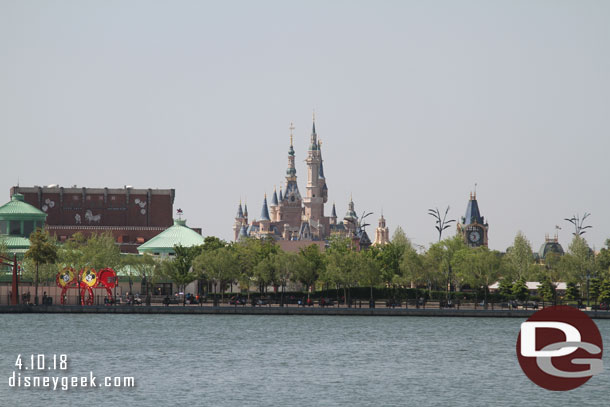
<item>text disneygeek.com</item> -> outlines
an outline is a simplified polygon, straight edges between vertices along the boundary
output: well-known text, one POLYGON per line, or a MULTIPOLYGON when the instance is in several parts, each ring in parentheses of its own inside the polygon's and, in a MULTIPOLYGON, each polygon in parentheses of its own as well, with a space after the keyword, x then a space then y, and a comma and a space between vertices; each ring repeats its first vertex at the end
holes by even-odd
POLYGON ((111 376, 103 377, 99 379, 90 372, 88 376, 65 376, 61 377, 53 376, 24 376, 20 373, 13 372, 12 376, 9 377, 8 383, 9 387, 16 388, 46 388, 54 390, 67 390, 77 388, 89 388, 106 387, 125 388, 135 387, 135 377, 111 376))
POLYGON ((135 387, 135 378, 132 376, 111 376, 97 377, 90 371, 88 375, 80 376, 45 376, 22 374, 23 370, 40 373, 59 370, 65 372, 68 367, 68 358, 66 354, 52 355, 37 354, 23 357, 20 353, 16 359, 15 365, 16 369, 8 379, 8 386, 11 388, 36 388, 58 390, 66 391, 71 389, 82 388, 131 388, 135 387))

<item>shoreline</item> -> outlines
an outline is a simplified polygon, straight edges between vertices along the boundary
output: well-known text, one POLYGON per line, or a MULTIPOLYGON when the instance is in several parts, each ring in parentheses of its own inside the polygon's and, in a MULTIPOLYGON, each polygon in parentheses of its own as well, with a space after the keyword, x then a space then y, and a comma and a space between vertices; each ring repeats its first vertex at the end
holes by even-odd
MULTIPOLYGON (((179 314, 234 315, 282 315, 286 316, 295 315, 344 316, 384 316, 405 317, 409 316, 420 317, 473 317, 496 318, 526 318, 532 315, 537 310, 481 310, 417 308, 372 308, 353 308, 281 307, 221 306, 215 307, 207 306, 100 306, 52 305, 48 306, 10 305, 0 307, 0 314, 8 314, 49 313, 56 314, 60 313, 75 314, 179 314)), ((590 317, 594 319, 610 319, 610 312, 604 311, 583 311, 590 317)))

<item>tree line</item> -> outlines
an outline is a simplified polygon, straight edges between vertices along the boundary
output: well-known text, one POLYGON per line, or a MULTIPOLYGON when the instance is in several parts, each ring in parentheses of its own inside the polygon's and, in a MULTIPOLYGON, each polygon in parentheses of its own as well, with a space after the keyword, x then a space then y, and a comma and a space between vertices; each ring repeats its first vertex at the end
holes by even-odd
POLYGON ((530 241, 519 231, 512 245, 504 253, 483 247, 471 248, 457 235, 432 244, 427 250, 415 248, 399 226, 388 244, 359 251, 354 250, 349 239, 334 238, 329 241, 326 250, 320 250, 318 245, 312 244, 296 253, 284 252, 273 240, 255 239, 229 243, 216 237, 206 237, 203 245, 192 247, 175 246, 175 256, 162 258, 145 255, 122 255, 111 234, 94 234, 87 238, 78 232, 65 243, 59 244, 43 230, 37 230, 30 236, 31 246, 23 261, 24 275, 34 281, 54 279, 58 270, 68 266, 78 270, 88 267, 98 269, 110 267, 127 277, 131 285, 135 277, 145 280, 149 294, 156 282, 172 281, 182 292, 189 283, 200 280, 209 290, 208 294, 223 296, 229 284, 237 284, 246 297, 255 292, 263 294, 271 287, 282 294, 290 283, 299 283, 305 292, 323 289, 337 289, 349 302, 351 289, 357 287, 370 289, 371 299, 374 287, 405 288, 418 288, 424 292, 443 291, 448 300, 463 291, 477 292, 479 298, 487 298, 489 285, 499 281, 499 293, 509 298, 525 299, 529 295, 525 281, 540 281, 539 295, 548 302, 556 299, 556 282, 563 281, 568 283, 566 299, 571 300, 586 298, 592 301, 610 302, 610 238, 605 247, 595 254, 581 235, 574 236, 565 255, 547 253, 543 262, 535 260, 530 241))

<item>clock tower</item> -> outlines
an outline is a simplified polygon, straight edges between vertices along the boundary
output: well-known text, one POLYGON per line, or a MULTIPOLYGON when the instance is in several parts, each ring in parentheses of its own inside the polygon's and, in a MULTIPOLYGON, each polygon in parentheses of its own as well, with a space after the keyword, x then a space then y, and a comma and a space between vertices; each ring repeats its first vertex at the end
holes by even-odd
POLYGON ((457 226, 458 233, 462 234, 464 240, 467 245, 471 247, 488 246, 488 225, 480 214, 475 192, 470 194, 470 199, 468 203, 465 216, 461 218, 461 222, 457 226))

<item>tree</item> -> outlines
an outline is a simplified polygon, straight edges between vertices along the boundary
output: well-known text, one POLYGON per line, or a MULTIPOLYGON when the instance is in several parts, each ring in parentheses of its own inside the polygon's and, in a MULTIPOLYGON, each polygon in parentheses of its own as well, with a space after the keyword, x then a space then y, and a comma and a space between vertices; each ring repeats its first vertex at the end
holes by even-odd
POLYGON ((504 296, 507 300, 511 297, 513 293, 512 292, 513 282, 509 277, 505 277, 500 280, 499 285, 498 291, 500 295, 504 296))
POLYGON ((375 257, 374 250, 366 250, 364 251, 356 252, 356 271, 358 275, 358 280, 361 286, 370 286, 370 300, 374 301, 373 287, 378 284, 381 280, 380 267, 379 263, 375 257))
POLYGON ((590 286, 589 290, 590 296, 594 301, 598 301, 599 298, 601 293, 602 287, 602 281, 601 279, 596 277, 597 278, 592 278, 590 281, 590 286))
POLYGON ((520 230, 515 238, 512 246, 507 249, 506 258, 517 280, 524 279, 529 277, 530 266, 533 264, 534 260, 532 249, 530 243, 520 230))
POLYGON ((287 283, 292 277, 296 262, 297 262, 297 254, 287 252, 280 250, 274 257, 275 268, 277 272, 276 276, 281 286, 281 299, 280 306, 284 307, 284 294, 287 283))
POLYGON ((236 278, 239 271, 239 263, 233 247, 228 246, 210 250, 204 250, 197 256, 193 262, 193 268, 199 277, 204 277, 214 282, 214 294, 216 294, 216 286, 220 286, 221 296, 221 300, 224 301, 224 288, 227 283, 231 282, 236 278))
POLYGON ((428 254, 436 268, 443 276, 446 290, 446 299, 449 300, 451 291, 457 281, 457 277, 453 270, 456 253, 460 250, 465 248, 466 245, 461 237, 457 235, 453 237, 445 239, 439 242, 432 244, 428 250, 428 254))
POLYGON ((343 288, 344 296, 346 302, 351 308, 350 292, 350 288, 356 284, 357 280, 355 259, 356 253, 351 249, 351 245, 349 239, 343 238, 335 238, 331 240, 330 245, 326 252, 326 272, 329 280, 333 281, 337 286, 343 288))
POLYGON ((560 265, 562 256, 558 253, 554 252, 548 252, 545 257, 544 262, 545 275, 549 277, 553 282, 563 281, 565 277, 562 272, 560 265))
POLYGON ((599 270, 603 277, 610 277, 610 239, 607 239, 605 242, 606 247, 601 249, 599 253, 595 258, 598 270, 599 270))
POLYGON ((142 255, 130 255, 123 257, 123 263, 127 268, 127 272, 130 278, 130 292, 132 288, 131 283, 132 274, 140 277, 146 293, 145 304, 150 305, 151 301, 151 297, 154 287, 154 285, 160 277, 160 263, 151 255, 146 253, 142 255))
MULTIPOLYGON (((202 250, 201 246, 185 247, 180 245, 174 246, 175 256, 173 259, 167 259, 162 262, 161 271, 163 274, 177 285, 179 290, 185 291, 186 285, 195 280, 196 276, 192 271, 192 264, 194 259, 202 250)), ((184 295, 183 300, 183 306, 186 305, 186 298, 184 295)))
POLYGON ((406 251, 410 248, 412 249, 411 243, 402 229, 399 225, 395 231, 391 240, 388 244, 381 246, 377 257, 380 263, 380 267, 381 279, 386 285, 395 287, 398 284, 403 284, 401 265, 406 251))
POLYGON ((39 228, 30 235, 30 247, 24 257, 30 260, 34 263, 36 268, 35 279, 35 304, 39 305, 38 296, 39 272, 39 266, 42 264, 53 264, 58 260, 57 247, 54 241, 49 237, 49 233, 39 228))
POLYGON ((538 293, 544 301, 548 301, 550 302, 554 300, 555 296, 555 287, 548 276, 541 279, 541 280, 538 286, 538 293))
POLYGON ((605 279, 601 285, 600 289, 600 293, 598 299, 600 303, 604 303, 609 304, 610 302, 610 280, 605 279))
POLYGON ((295 277, 300 282, 306 287, 309 293, 310 289, 319 278, 320 274, 324 274, 326 265, 323 253, 320 251, 319 246, 315 244, 312 244, 303 249, 300 249, 298 261, 296 262, 295 277))
POLYGON ((409 242, 409 244, 404 246, 402 250, 399 272, 394 281, 399 283, 404 286, 416 287, 420 283, 427 283, 426 275, 424 272, 423 262, 421 257, 409 242))
POLYGON ((525 277, 524 279, 523 277, 519 279, 513 284, 512 293, 515 297, 516 298, 521 301, 525 301, 528 297, 529 295, 529 291, 526 284, 525 277))
POLYGON ((580 298, 580 293, 577 284, 574 282, 568 282, 567 285, 566 290, 566 294, 565 296, 567 300, 574 301, 578 301, 580 298))
POLYGON ((485 246, 474 248, 466 247, 458 251, 455 256, 455 264, 456 272, 460 279, 474 288, 483 291, 485 306, 487 306, 487 301, 489 285, 497 280, 500 275, 501 254, 496 251, 491 251, 485 246))
MULTIPOLYGON (((80 271, 89 266, 89 261, 85 254, 85 247, 87 243, 87 238, 80 232, 73 234, 66 243, 61 246, 58 252, 58 262, 62 268, 68 268, 73 269, 76 280, 76 286, 80 288, 80 271)), ((82 304, 81 291, 82 290, 78 289, 78 304, 82 304)))
POLYGON ((116 269, 120 267, 122 262, 120 249, 110 231, 102 234, 92 234, 81 247, 82 252, 88 266, 98 270, 108 267, 109 268, 116 269))
MULTIPOLYGON (((569 280, 580 284, 581 288, 581 293, 583 288, 587 287, 587 283, 589 278, 596 275, 595 268, 595 264, 592 251, 583 237, 579 235, 575 235, 569 246, 568 251, 561 259, 561 267, 569 280)), ((587 299, 589 295, 587 291, 587 299)))
POLYGON ((250 287, 254 278, 254 269, 262 257, 261 254, 261 243, 259 239, 249 238, 242 241, 237 242, 232 245, 237 260, 238 268, 238 272, 236 278, 240 286, 241 290, 246 290, 248 301, 250 298, 250 287))
POLYGON ((226 247, 228 245, 227 242, 214 236, 208 236, 204 238, 204 243, 201 248, 202 251, 216 250, 222 248, 226 247))
POLYGON ((272 257, 273 255, 262 258, 254 268, 253 273, 254 280, 258 282, 260 295, 263 295, 266 287, 276 279, 276 262, 272 257))

